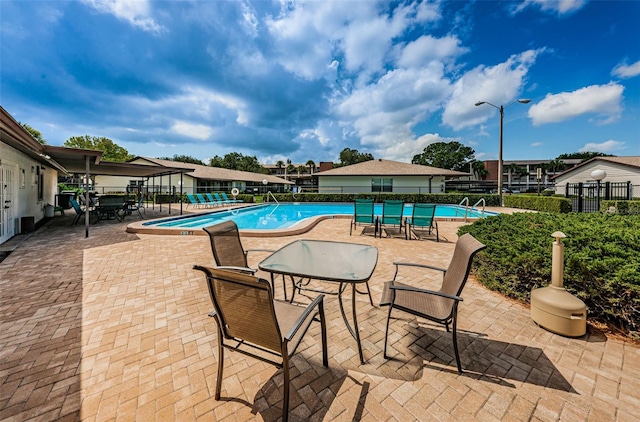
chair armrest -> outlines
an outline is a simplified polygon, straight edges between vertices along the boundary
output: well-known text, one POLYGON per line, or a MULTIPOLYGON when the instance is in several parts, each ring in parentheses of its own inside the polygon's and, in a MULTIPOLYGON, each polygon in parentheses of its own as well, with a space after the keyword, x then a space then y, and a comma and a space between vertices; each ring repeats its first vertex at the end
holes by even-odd
MULTIPOLYGON (((246 273, 251 274, 256 274, 257 270, 249 268, 244 267, 226 266, 219 266, 214 269, 220 269, 246 273)), ((211 270, 215 267, 211 267, 195 265, 193 267, 194 270, 199 270, 205 272, 207 275, 211 275, 211 270)))
POLYGON ((320 294, 309 304, 305 310, 294 324, 290 331, 286 334, 285 339, 288 343, 294 337, 304 321, 306 320, 314 308, 318 307, 319 305, 323 303, 324 294, 320 294))
POLYGON ((436 291, 429 290, 417 288, 409 286, 402 286, 390 285, 389 288, 393 290, 399 290, 412 292, 417 293, 421 293, 433 295, 442 297, 450 299, 457 301, 463 301, 462 297, 436 291))
POLYGON ((402 266, 406 266, 417 267, 435 270, 440 271, 444 273, 446 273, 447 269, 442 268, 429 265, 425 264, 412 263, 404 262, 394 262, 393 264, 397 267, 402 266))
POLYGON ((232 271, 245 273, 250 274, 255 274, 258 270, 246 267, 226 266, 217 266, 216 269, 228 270, 232 271))

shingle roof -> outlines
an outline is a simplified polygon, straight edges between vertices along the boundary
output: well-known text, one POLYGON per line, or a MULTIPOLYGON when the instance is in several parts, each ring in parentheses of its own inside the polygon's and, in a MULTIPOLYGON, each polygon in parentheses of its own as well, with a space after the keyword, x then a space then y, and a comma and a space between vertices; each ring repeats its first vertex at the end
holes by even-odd
POLYGON ((330 176, 424 176, 466 176, 468 173, 461 172, 422 165, 406 163, 382 159, 376 159, 316 173, 317 177, 330 176))
POLYGON ((184 163, 167 160, 139 156, 135 157, 133 161, 140 159, 145 160, 151 163, 162 166, 184 168, 192 168, 196 170, 188 175, 200 179, 231 181, 241 181, 257 183, 261 183, 265 179, 272 184, 294 184, 294 182, 288 181, 278 177, 267 174, 254 173, 250 172, 234 170, 188 163, 184 163))

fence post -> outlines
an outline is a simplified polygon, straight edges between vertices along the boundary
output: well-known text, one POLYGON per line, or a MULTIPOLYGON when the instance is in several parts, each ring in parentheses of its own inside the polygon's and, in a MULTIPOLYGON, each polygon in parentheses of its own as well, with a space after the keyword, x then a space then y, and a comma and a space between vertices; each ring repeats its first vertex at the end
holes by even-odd
POLYGON ((627 184, 627 200, 631 200, 633 199, 632 194, 632 188, 631 181, 628 181, 627 184))
POLYGON ((578 184, 577 200, 578 198, 578 212, 583 212, 583 184, 584 183, 580 182, 578 184))
POLYGON ((611 194, 611 182, 607 181, 606 183, 605 181, 605 200, 610 200, 612 195, 611 194))

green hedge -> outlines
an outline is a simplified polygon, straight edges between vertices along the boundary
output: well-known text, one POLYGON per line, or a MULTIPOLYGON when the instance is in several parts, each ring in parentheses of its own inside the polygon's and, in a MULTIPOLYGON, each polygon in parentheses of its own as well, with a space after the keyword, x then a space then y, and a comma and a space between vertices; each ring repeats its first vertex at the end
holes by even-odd
POLYGON ((601 202, 600 209, 605 212, 609 211, 610 207, 614 207, 616 213, 625 215, 630 214, 640 214, 640 200, 602 200, 601 202))
POLYGON ((599 213, 577 213, 561 214, 539 213, 516 213, 512 215, 505 214, 481 220, 460 228, 459 234, 469 233, 488 246, 474 261, 478 280, 490 289, 498 291, 508 296, 528 302, 531 289, 548 285, 551 279, 552 233, 558 230, 566 233, 564 287, 587 304, 589 318, 615 324, 635 337, 640 337, 640 215, 626 215, 599 213))
POLYGON ((572 211, 571 201, 565 198, 559 197, 544 196, 519 194, 517 195, 508 195, 504 196, 504 204, 506 207, 556 213, 567 213, 572 211))
POLYGON ((376 203, 381 203, 386 199, 401 199, 408 203, 425 203, 448 204, 459 204, 465 197, 469 198, 469 205, 474 205, 484 197, 487 206, 499 206, 499 196, 491 194, 473 194, 451 193, 423 194, 368 193, 353 194, 333 194, 311 193, 304 193, 296 194, 288 193, 286 194, 274 194, 274 197, 281 202, 352 202, 357 198, 374 198, 376 203))

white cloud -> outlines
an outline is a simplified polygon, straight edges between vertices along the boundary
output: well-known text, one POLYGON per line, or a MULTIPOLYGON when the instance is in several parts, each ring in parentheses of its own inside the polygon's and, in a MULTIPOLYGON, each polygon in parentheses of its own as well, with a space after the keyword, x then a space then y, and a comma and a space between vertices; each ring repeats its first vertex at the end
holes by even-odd
POLYGON ((446 62, 452 60, 468 51, 468 49, 460 46, 460 40, 454 36, 447 36, 439 39, 428 35, 424 35, 416 40, 409 43, 403 48, 397 61, 397 65, 403 67, 419 67, 433 60, 446 62))
POLYGON ((415 139, 411 139, 407 138, 397 142, 388 144, 377 149, 374 155, 376 157, 383 157, 390 160, 394 160, 408 163, 416 155, 421 154, 428 145, 438 142, 454 142, 452 141, 462 142, 457 138, 448 138, 442 137, 436 133, 434 134, 425 134, 415 139))
POLYGON ((543 100, 536 104, 530 107, 528 114, 532 121, 535 126, 543 124, 564 121, 585 114, 597 114, 607 118, 600 123, 607 123, 618 118, 621 111, 621 104, 624 86, 612 82, 606 85, 594 85, 582 88, 572 92, 565 92, 557 94, 547 94, 543 100))
POLYGON ((575 12, 585 6, 588 0, 526 0, 514 7, 513 12, 517 13, 529 6, 539 7, 543 11, 551 12, 560 16, 561 15, 569 14, 575 12))
POLYGON ((541 142, 535 142, 531 144, 531 147, 539 147, 545 145, 541 142))
POLYGON ((624 79, 634 77, 640 75, 640 60, 630 65, 625 64, 627 63, 620 63, 612 70, 611 74, 624 79))
POLYGON ((91 6, 100 13, 105 13, 114 15, 118 19, 128 22, 132 25, 141 29, 146 32, 157 33, 163 32, 165 28, 157 23, 150 17, 151 11, 150 2, 147 0, 83 0, 83 2, 91 6))
POLYGON ((586 143, 583 147, 579 149, 579 152, 595 152, 610 153, 624 149, 626 143, 613 140, 609 140, 601 143, 586 143))
POLYGON ((206 140, 210 138, 213 133, 213 129, 207 126, 200 124, 194 124, 182 121, 178 121, 172 125, 171 130, 176 133, 185 136, 196 139, 202 140, 206 140))
POLYGON ((465 73, 454 85, 454 91, 445 108, 442 118, 443 123, 457 130, 482 123, 486 121, 497 111, 489 106, 475 107, 475 102, 484 101, 497 105, 505 104, 514 100, 523 89, 529 69, 534 64, 537 57, 544 49, 538 50, 529 50, 517 55, 513 55, 505 62, 492 67, 479 66, 465 73))
POLYGON ((361 140, 362 144, 372 148, 385 150, 391 146, 405 142, 417 143, 412 128, 430 114, 440 108, 442 103, 451 92, 449 81, 444 77, 442 64, 433 62, 429 66, 419 69, 398 69, 388 72, 374 84, 354 90, 349 96, 334 98, 333 113, 350 135, 361 140))
POLYGON ((403 34, 411 24, 433 21, 440 17, 438 4, 423 5, 415 2, 396 7, 391 15, 378 2, 320 1, 301 1, 296 3, 282 2, 281 14, 266 19, 265 23, 275 43, 276 54, 275 59, 288 71, 309 80, 326 77, 326 71, 338 57, 343 71, 353 74, 360 73, 360 83, 369 83, 371 77, 384 71, 384 66, 393 47, 393 39, 403 34))

